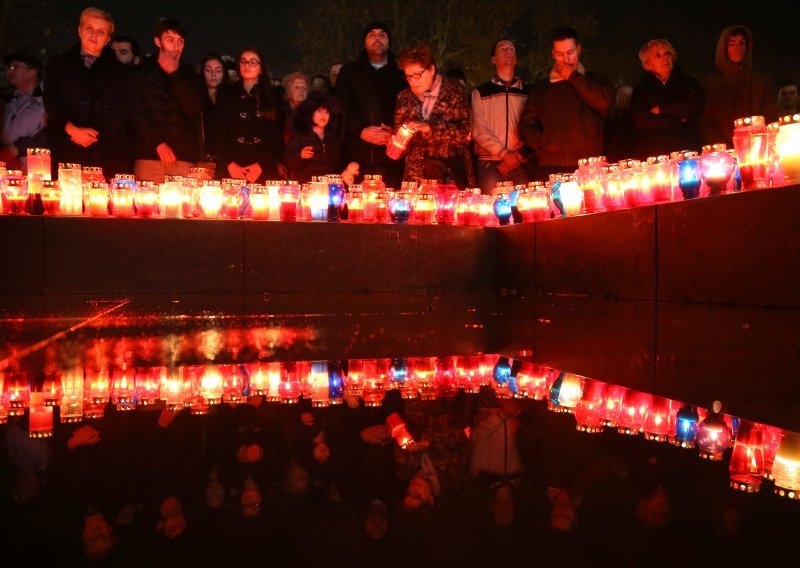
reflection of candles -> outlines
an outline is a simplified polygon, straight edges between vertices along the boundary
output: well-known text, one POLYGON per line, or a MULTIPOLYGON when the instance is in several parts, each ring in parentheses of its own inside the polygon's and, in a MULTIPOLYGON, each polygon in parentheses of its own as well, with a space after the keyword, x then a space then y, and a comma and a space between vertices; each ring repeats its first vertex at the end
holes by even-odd
POLYGON ((44 405, 42 397, 42 393, 35 392, 30 394, 29 419, 29 436, 32 438, 40 438, 51 437, 53 434, 53 407, 44 405))
POLYGON ((800 434, 794 432, 784 431, 778 446, 772 469, 772 473, 775 483, 775 494, 791 499, 800 499, 800 434))
POLYGON ((735 439, 735 445, 729 463, 730 486, 736 490, 748 493, 759 492, 764 472, 764 437, 765 431, 761 424, 742 421, 735 439))
POLYGON ((63 423, 77 422, 83 420, 84 383, 83 368, 73 368, 64 370, 61 377, 62 393, 60 408, 60 421, 63 423))

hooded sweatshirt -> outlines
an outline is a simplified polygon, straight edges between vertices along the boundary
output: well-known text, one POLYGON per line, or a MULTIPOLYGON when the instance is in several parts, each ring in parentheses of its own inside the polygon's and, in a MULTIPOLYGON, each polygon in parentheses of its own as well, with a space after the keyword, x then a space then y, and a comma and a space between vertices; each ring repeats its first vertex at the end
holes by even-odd
POLYGON ((751 31, 744 26, 736 25, 723 29, 717 44, 715 61, 716 71, 704 79, 704 88, 706 95, 705 111, 700 122, 700 131, 704 144, 723 142, 732 148, 733 123, 736 118, 758 115, 764 116, 768 122, 775 120, 777 116, 775 90, 770 76, 753 70, 753 40, 751 31), (727 54, 727 41, 734 32, 738 35, 744 34, 747 40, 747 49, 744 60, 737 64, 730 61, 727 54))

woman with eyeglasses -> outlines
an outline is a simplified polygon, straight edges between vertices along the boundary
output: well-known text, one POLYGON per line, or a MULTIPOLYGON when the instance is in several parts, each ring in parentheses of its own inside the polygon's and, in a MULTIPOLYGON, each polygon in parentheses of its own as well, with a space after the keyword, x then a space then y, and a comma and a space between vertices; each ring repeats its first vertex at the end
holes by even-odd
POLYGON ((395 130, 404 124, 413 129, 415 134, 407 146, 405 165, 404 180, 417 182, 422 179, 435 179, 454 182, 459 188, 471 187, 475 184, 472 164, 468 148, 468 136, 470 132, 469 108, 466 93, 462 85, 438 72, 433 51, 428 44, 418 44, 405 49, 398 58, 398 65, 404 74, 409 86, 398 94, 395 115, 395 130))
POLYGON ((246 48, 240 52, 238 59, 240 79, 231 88, 220 92, 218 112, 223 139, 219 150, 218 177, 230 177, 254 183, 278 178, 278 164, 283 152, 281 135, 277 121, 277 109, 263 53, 255 48, 246 48))

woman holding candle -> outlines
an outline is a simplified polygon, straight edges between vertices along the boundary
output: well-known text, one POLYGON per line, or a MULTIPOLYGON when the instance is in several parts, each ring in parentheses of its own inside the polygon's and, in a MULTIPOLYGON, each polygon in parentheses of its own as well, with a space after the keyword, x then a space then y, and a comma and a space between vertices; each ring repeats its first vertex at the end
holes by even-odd
POLYGON ((473 166, 467 144, 470 127, 469 107, 464 87, 457 81, 446 77, 437 71, 434 53, 428 44, 418 44, 405 49, 398 59, 398 65, 404 73, 409 86, 398 94, 395 115, 395 131, 404 125, 416 132, 408 144, 405 165, 404 180, 418 182, 422 179, 437 179, 443 182, 448 175, 460 189, 474 185, 473 166))
POLYGON ((700 145, 697 121, 704 110, 705 98, 701 85, 697 79, 684 74, 675 64, 677 52, 667 39, 653 39, 644 44, 639 53, 643 68, 647 73, 633 91, 631 98, 631 117, 637 140, 633 146, 638 152, 638 159, 665 154, 678 149, 697 149, 700 145))
POLYGON ((277 118, 277 109, 263 53, 255 48, 248 48, 241 51, 238 58, 240 78, 231 88, 220 92, 218 113, 221 136, 218 167, 221 178, 224 171, 233 178, 246 180, 251 183, 262 183, 267 179, 278 178, 278 165, 282 144, 277 118))

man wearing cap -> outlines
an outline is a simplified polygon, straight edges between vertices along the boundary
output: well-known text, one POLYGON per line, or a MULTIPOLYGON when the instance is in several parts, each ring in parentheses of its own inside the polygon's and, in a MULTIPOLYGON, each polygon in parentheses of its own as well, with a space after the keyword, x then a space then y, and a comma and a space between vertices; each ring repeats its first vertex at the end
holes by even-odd
POLYGON ((483 194, 489 194, 497 182, 512 181, 515 185, 528 183, 528 174, 523 165, 525 158, 521 152, 523 145, 517 134, 518 122, 527 98, 527 88, 516 74, 517 56, 514 42, 504 37, 492 46, 491 59, 495 69, 494 77, 473 90, 471 98, 472 114, 472 132, 477 159, 477 180, 483 194))
POLYGON ((386 146, 392 133, 391 125, 394 121, 396 95, 406 86, 403 74, 397 66, 395 55, 390 51, 390 40, 388 27, 378 20, 366 24, 364 31, 364 49, 357 60, 343 65, 340 71, 335 85, 334 94, 340 100, 347 116, 346 126, 347 130, 344 151, 346 161, 355 161, 362 165, 361 171, 366 174, 381 174, 388 187, 399 187, 403 171, 402 160, 395 161, 386 156, 386 146))
POLYGON ((45 112, 40 85, 43 65, 38 58, 28 53, 18 51, 9 53, 3 58, 7 68, 7 80, 13 89, 2 96, 4 110, 2 114, 2 130, 0 130, 0 159, 10 168, 25 170, 27 149, 31 147, 39 147, 46 146, 46 138, 43 131, 45 119, 45 112))
POLYGON ((48 135, 52 146, 54 167, 60 162, 78 163, 84 166, 101 166, 106 178, 133 171, 126 126, 130 115, 132 101, 128 69, 117 60, 113 51, 107 46, 114 31, 114 22, 109 13, 96 8, 86 8, 81 15, 78 28, 79 43, 67 51, 50 58, 47 65, 44 101, 48 117, 48 135))

